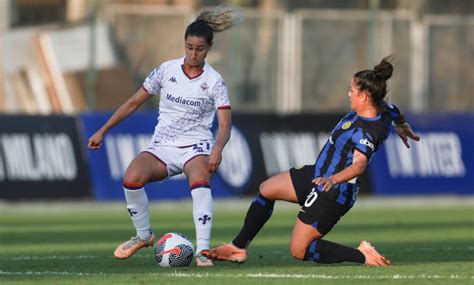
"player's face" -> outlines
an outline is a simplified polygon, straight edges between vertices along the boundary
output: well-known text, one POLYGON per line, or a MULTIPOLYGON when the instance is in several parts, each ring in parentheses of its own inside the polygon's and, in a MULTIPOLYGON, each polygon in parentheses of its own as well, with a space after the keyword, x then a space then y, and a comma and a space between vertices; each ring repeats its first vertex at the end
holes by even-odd
POLYGON ((363 105, 367 102, 368 97, 367 92, 360 91, 354 79, 352 79, 350 88, 348 94, 351 104, 351 110, 354 111, 360 110, 363 105))
POLYGON ((207 54, 211 47, 206 41, 203 37, 193 36, 188 36, 185 40, 185 55, 186 53, 185 63, 193 67, 200 67, 204 65, 204 61, 207 55, 207 54))

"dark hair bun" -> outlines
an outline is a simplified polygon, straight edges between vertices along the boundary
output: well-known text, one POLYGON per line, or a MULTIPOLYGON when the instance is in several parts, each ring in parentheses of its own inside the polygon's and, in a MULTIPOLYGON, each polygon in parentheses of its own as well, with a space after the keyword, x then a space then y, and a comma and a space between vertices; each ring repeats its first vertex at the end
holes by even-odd
POLYGON ((387 80, 392 76, 393 70, 393 66, 389 61, 389 57, 386 57, 382 59, 382 60, 378 65, 374 66, 374 69, 376 76, 386 81, 387 80))

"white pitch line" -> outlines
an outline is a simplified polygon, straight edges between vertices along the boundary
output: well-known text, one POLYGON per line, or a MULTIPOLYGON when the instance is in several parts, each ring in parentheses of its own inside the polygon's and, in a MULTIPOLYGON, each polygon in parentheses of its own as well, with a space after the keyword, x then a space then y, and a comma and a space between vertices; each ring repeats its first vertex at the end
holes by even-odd
MULTIPOLYGON (((434 279, 461 280, 473 280, 474 276, 469 276, 451 275, 447 276, 439 275, 429 275, 425 274, 417 275, 405 275, 401 274, 376 276, 368 275, 358 275, 354 276, 350 275, 336 275, 314 274, 272 274, 266 273, 244 274, 217 274, 207 273, 203 274, 199 273, 181 273, 176 271, 173 273, 150 273, 146 275, 190 278, 249 278, 253 279, 257 278, 272 279, 305 279, 334 280, 338 279, 351 280, 403 280, 434 279)), ((39 276, 48 275, 75 276, 107 276, 118 275, 116 274, 107 274, 102 272, 94 273, 72 272, 65 271, 61 272, 51 271, 35 271, 15 272, 1 271, 0 269, 0 275, 21 275, 28 276, 35 275, 39 276)))
POLYGON ((102 272, 96 273, 92 273, 74 272, 70 272, 66 271, 62 272, 52 271, 34 271, 16 272, 12 272, 4 271, 0 270, 0 275, 17 275, 15 276, 22 275, 27 276, 36 275, 41 276, 48 275, 52 275, 73 276, 103 276, 108 274, 103 274, 102 272))
POLYGON ((203 274, 183 273, 176 272, 169 275, 172 276, 177 277, 198 278, 219 277, 248 278, 258 278, 281 279, 325 279, 323 280, 332 279, 347 279, 368 280, 372 279, 377 280, 383 279, 387 280, 389 279, 393 280, 406 279, 458 279, 462 280, 467 279, 474 279, 474 276, 467 276, 451 275, 447 276, 435 275, 428 275, 424 274, 420 275, 400 275, 402 274, 380 276, 362 275, 357 275, 355 276, 351 275, 347 276, 341 275, 309 274, 273 274, 265 273, 243 274, 208 274, 210 273, 203 274))
MULTIPOLYGON (((85 259, 92 259, 105 258, 109 258, 106 256, 82 255, 76 256, 58 256, 55 255, 51 256, 19 256, 8 258, 5 259, 7 260, 14 261, 35 260, 66 260, 85 259)), ((134 255, 134 257, 143 258, 150 258, 150 256, 148 255, 142 255, 136 254, 138 255, 134 255)), ((112 258, 112 256, 109 257, 112 258)))
POLYGON ((9 260, 13 261, 24 260, 63 260, 82 259, 94 259, 99 257, 97 256, 93 256, 82 255, 78 256, 19 256, 10 258, 9 260))
POLYGON ((386 280, 391 279, 391 280, 406 279, 474 279, 474 276, 466 276, 452 275, 448 276, 434 275, 424 275, 426 274, 418 275, 400 275, 402 274, 390 275, 375 276, 367 275, 360 275, 352 276, 354 275, 346 276, 342 275, 308 274, 273 274, 260 273, 256 274, 248 274, 244 277, 267 278, 278 278, 301 279, 358 279, 369 280, 374 279, 378 280, 382 279, 386 280))

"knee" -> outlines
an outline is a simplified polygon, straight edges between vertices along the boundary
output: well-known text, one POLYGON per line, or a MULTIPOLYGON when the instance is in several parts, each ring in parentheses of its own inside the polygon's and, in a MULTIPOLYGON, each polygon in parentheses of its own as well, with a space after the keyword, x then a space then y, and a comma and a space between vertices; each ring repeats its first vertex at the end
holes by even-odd
POLYGON ((300 244, 292 243, 290 245, 290 253, 293 258, 300 260, 304 260, 305 255, 306 251, 306 248, 303 248, 300 244))
POLYGON ((146 181, 141 177, 138 175, 134 175, 131 173, 126 173, 123 180, 123 186, 130 189, 136 189, 141 188, 145 185, 146 181))
POLYGON ((145 184, 143 183, 137 183, 129 182, 125 180, 123 182, 123 187, 129 190, 138 190, 144 187, 145 184))
POLYGON ((147 184, 148 180, 148 175, 146 171, 141 167, 135 167, 137 166, 132 164, 126 169, 123 180, 123 185, 131 185, 136 187, 139 186, 143 187, 146 182, 147 184))
POLYGON ((259 191, 261 195, 268 199, 271 199, 271 189, 268 182, 267 181, 269 180, 266 180, 260 184, 259 187, 259 191))

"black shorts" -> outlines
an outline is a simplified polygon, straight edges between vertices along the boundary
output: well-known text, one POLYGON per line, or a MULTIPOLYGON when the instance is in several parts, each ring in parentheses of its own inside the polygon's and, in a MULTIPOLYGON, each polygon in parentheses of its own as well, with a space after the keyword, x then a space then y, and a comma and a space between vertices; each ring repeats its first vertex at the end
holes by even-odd
POLYGON ((319 192, 312 182, 314 173, 314 165, 307 165, 299 169, 291 168, 289 172, 294 186, 299 203, 301 207, 298 217, 305 224, 311 225, 318 230, 321 234, 326 235, 345 213, 346 214, 350 207, 337 203, 337 199, 340 191, 334 188, 326 192, 319 192))

